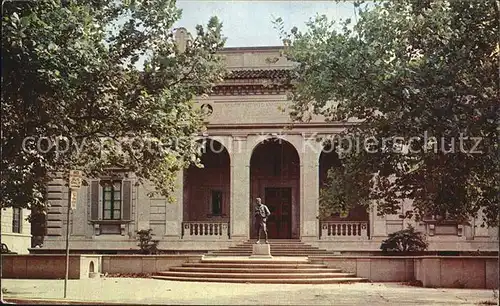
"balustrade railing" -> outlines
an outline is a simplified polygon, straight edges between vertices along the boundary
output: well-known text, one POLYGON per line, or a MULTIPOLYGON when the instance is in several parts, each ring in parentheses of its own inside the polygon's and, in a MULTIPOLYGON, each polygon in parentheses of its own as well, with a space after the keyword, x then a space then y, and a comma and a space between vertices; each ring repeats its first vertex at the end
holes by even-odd
POLYGON ((360 221, 322 221, 320 227, 321 225, 321 240, 368 240, 368 222, 360 221))
POLYGON ((182 229, 183 238, 196 239, 201 239, 199 240, 208 239, 229 239, 229 226, 228 222, 215 222, 193 221, 182 222, 183 231, 182 229))

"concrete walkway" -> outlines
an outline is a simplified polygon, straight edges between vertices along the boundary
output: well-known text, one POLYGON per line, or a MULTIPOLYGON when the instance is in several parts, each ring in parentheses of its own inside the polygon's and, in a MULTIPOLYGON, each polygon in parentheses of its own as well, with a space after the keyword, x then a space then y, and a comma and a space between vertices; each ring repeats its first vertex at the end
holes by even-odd
MULTIPOLYGON (((68 300, 79 301, 111 303, 156 304, 238 305, 422 305, 497 305, 493 290, 451 289, 439 289, 412 287, 394 283, 365 283, 322 285, 239 284, 183 282, 135 278, 101 278, 99 279, 72 280, 68 282, 68 300)), ((62 300, 64 280, 24 280, 2 279, 3 299, 45 299, 62 300)))

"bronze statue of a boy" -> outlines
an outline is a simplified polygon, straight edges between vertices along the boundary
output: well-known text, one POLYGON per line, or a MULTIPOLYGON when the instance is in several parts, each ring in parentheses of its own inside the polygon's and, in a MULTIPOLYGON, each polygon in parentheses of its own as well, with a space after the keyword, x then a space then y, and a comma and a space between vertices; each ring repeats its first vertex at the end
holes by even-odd
POLYGON ((269 244, 268 240, 267 225, 266 226, 267 219, 271 213, 270 212, 267 206, 263 204, 261 198, 256 198, 256 203, 255 212, 256 222, 258 233, 258 239, 256 243, 260 243, 261 232, 263 231, 265 235, 265 240, 266 244, 269 244))

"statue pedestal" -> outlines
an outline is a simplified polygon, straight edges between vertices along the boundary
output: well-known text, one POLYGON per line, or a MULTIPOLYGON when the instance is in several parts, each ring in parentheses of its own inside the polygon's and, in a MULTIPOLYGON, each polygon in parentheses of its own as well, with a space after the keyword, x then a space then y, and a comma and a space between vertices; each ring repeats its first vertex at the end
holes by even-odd
POLYGON ((253 248, 251 258, 272 258, 270 250, 270 245, 268 244, 253 244, 253 248))

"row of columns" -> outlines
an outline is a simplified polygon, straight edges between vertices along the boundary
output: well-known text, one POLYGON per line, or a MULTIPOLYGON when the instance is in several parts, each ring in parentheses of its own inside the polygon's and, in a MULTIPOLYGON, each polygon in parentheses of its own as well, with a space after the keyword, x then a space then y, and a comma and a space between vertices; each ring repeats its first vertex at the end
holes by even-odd
MULTIPOLYGON (((230 156, 231 177, 230 182, 230 235, 233 240, 244 240, 249 238, 250 230, 249 205, 253 205, 250 190, 250 160, 254 148, 267 137, 257 135, 249 135, 247 136, 215 136, 210 138, 218 141, 226 147, 230 156)), ((318 175, 319 167, 318 148, 305 144, 303 140, 312 141, 300 134, 283 136, 284 140, 290 142, 296 149, 300 159, 300 235, 303 240, 318 239, 319 221, 318 217, 319 209, 319 179, 318 175)), ((177 179, 174 203, 166 203, 166 236, 173 238, 181 237, 183 214, 183 173, 179 172, 177 179)), ((315 140, 310 143, 317 143, 315 140)))

